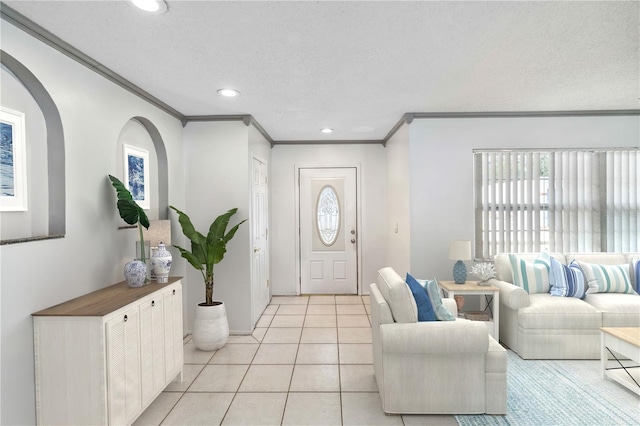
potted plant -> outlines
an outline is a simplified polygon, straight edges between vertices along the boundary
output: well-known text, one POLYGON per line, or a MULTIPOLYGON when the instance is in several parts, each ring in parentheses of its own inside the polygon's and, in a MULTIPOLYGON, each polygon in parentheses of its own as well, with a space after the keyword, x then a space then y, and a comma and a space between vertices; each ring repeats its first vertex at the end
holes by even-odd
POLYGON ((226 230, 231 217, 238 211, 236 207, 217 217, 211 225, 206 236, 196 231, 189 217, 183 212, 174 207, 170 206, 178 215, 183 234, 191 241, 191 252, 174 244, 184 258, 197 270, 201 272, 205 285, 205 302, 199 303, 196 308, 192 338, 195 345, 199 350, 210 351, 218 349, 225 345, 229 334, 228 324, 224 302, 213 300, 214 272, 214 265, 218 263, 224 258, 227 243, 232 239, 239 227, 246 219, 233 226, 228 232, 226 230))
POLYGON ((138 287, 147 283, 147 270, 145 248, 142 227, 149 228, 149 220, 143 209, 133 200, 133 196, 121 181, 112 175, 107 175, 116 191, 118 200, 117 205, 118 210, 121 217, 127 224, 133 225, 137 225, 139 231, 140 241, 140 251, 141 259, 130 261, 125 266, 125 277, 130 287, 138 287))

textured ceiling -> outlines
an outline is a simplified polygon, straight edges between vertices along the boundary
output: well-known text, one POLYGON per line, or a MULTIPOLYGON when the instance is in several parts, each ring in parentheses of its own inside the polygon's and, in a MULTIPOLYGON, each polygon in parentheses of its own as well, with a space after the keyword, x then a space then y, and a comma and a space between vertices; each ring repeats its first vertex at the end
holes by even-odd
POLYGON ((640 2, 508 2, 334 1, 320 2, 268 1, 248 2, 168 0, 169 12, 163 15, 148 15, 138 11, 125 1, 5 1, 8 6, 185 115, 220 115, 251 114, 274 140, 359 140, 382 139, 406 112, 464 112, 635 109, 639 107, 639 63, 640 2), (224 86, 241 90, 240 98, 222 99, 215 92, 224 86), (336 129, 328 137, 318 132, 322 126, 336 129))

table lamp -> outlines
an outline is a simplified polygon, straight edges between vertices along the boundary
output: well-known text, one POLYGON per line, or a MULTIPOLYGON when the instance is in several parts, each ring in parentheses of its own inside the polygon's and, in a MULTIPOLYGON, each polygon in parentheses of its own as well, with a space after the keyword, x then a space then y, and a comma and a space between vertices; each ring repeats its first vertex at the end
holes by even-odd
POLYGON ((466 282, 467 274, 467 268, 463 261, 466 260, 471 260, 471 242, 464 240, 455 240, 450 242, 449 253, 449 260, 456 260, 453 269, 453 276, 455 284, 463 284, 466 282))

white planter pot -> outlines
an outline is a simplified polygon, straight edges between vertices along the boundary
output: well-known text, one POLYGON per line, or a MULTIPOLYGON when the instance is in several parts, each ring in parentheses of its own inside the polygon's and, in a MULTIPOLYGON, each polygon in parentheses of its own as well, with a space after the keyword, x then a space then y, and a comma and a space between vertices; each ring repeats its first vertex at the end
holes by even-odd
POLYGON ((192 337, 195 347, 203 351, 211 351, 219 349, 225 345, 229 335, 229 328, 227 319, 225 306, 223 302, 215 302, 219 305, 209 306, 198 305, 195 312, 194 327, 192 337))

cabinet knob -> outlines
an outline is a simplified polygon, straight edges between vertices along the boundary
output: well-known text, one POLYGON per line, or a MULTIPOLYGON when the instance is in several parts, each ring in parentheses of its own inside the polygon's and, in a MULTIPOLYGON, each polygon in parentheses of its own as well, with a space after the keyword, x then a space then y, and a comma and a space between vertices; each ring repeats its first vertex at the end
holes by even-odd
POLYGON ((155 305, 155 301, 152 301, 151 304, 152 307, 156 306, 155 305))
POLYGON ((176 290, 174 289, 172 293, 174 296, 176 294, 176 290))
POLYGON ((124 322, 127 322, 128 320, 128 316, 126 315, 124 315, 124 322))

